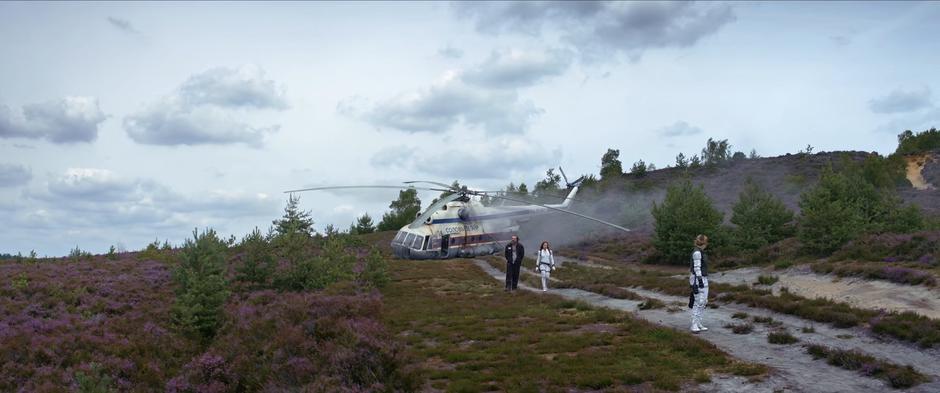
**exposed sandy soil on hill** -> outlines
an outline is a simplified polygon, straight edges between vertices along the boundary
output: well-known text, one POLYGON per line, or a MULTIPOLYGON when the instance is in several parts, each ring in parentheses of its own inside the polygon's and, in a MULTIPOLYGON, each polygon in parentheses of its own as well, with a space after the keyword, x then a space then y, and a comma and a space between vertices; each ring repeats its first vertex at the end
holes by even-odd
POLYGON ((884 309, 888 311, 912 311, 931 318, 940 319, 940 290, 924 286, 900 285, 885 281, 846 277, 842 278, 830 275, 821 275, 813 273, 808 266, 800 266, 783 271, 776 271, 754 267, 714 273, 709 277, 712 282, 751 285, 756 282, 759 275, 773 275, 778 277, 779 281, 770 287, 776 295, 785 286, 791 293, 810 298, 827 298, 860 308, 873 309, 884 309))

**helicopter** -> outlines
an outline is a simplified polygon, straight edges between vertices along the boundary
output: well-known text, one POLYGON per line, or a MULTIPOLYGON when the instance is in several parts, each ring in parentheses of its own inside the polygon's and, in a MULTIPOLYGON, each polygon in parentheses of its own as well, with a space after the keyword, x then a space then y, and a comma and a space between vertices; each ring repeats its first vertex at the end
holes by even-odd
POLYGON ((285 193, 326 190, 382 188, 393 189, 411 189, 449 193, 433 203, 423 212, 418 214, 414 221, 400 229, 390 244, 395 256, 404 259, 424 260, 431 259, 471 258, 499 253, 511 239, 512 235, 519 230, 519 225, 535 216, 558 212, 574 216, 628 232, 628 228, 593 217, 568 210, 584 180, 583 176, 570 183, 563 170, 559 167, 567 188, 567 194, 562 202, 557 204, 541 204, 506 196, 496 191, 483 191, 471 189, 466 186, 458 187, 437 182, 421 180, 403 182, 402 186, 390 185, 362 185, 317 187, 285 191, 285 193), (486 206, 474 196, 518 203, 523 205, 486 206), (424 184, 432 187, 416 187, 415 184, 424 184))

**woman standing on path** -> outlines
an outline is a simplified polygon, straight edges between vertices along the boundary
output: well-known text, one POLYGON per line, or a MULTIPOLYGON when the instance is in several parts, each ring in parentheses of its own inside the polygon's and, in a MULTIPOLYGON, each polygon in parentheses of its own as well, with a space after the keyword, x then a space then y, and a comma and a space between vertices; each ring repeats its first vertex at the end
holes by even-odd
POLYGON ((703 250, 707 247, 708 240, 707 236, 700 234, 695 238, 694 247, 691 258, 690 275, 689 281, 694 295, 694 302, 692 306, 691 327, 691 331, 696 333, 709 330, 702 323, 703 314, 706 306, 708 297, 707 257, 703 250))
POLYGON ((537 257, 537 261, 536 272, 541 273, 542 290, 544 293, 548 289, 547 285, 551 271, 555 270, 555 265, 551 248, 549 242, 543 241, 540 246, 537 257))

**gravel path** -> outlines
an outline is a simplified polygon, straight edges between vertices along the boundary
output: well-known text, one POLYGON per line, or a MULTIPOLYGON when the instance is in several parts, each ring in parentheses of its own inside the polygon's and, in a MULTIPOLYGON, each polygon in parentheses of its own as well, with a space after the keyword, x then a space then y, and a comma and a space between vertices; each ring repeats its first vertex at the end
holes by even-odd
MULTIPOLYGON (((708 309, 704 321, 710 330, 697 335, 701 338, 707 340, 738 359, 764 364, 776 370, 763 381, 753 383, 744 378, 727 376, 716 376, 711 383, 700 385, 701 391, 730 392, 770 392, 781 391, 804 392, 880 392, 893 390, 881 380, 864 377, 855 372, 831 366, 820 360, 814 360, 806 353, 802 343, 819 343, 843 349, 858 349, 877 357, 899 364, 910 364, 923 373, 931 375, 933 381, 904 391, 911 392, 940 392, 940 351, 935 349, 927 351, 898 342, 880 341, 867 335, 862 329, 836 329, 823 324, 817 324, 791 316, 731 303, 716 309, 708 309), (721 326, 737 320, 730 317, 737 312, 746 312, 751 315, 770 316, 784 325, 801 343, 790 345, 768 344, 766 335, 774 329, 755 322, 753 333, 739 336, 721 326), (816 333, 801 333, 800 328, 813 325, 816 333)), ((638 288, 627 288, 643 296, 659 299, 667 303, 681 305, 683 312, 670 312, 666 309, 638 310, 639 301, 612 298, 579 289, 552 289, 549 293, 569 299, 578 300, 594 305, 627 311, 647 321, 685 331, 689 329, 689 316, 686 306, 688 300, 638 288)), ((476 260, 476 264, 495 279, 504 280, 504 274, 484 261, 476 260)), ((531 290, 535 289, 520 283, 520 288, 531 290)))

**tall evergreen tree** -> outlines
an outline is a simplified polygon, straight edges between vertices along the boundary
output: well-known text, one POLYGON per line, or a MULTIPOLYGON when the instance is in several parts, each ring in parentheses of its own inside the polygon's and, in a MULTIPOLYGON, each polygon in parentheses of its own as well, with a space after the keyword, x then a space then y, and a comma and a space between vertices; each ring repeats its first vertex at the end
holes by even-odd
POLYGON ((793 228, 791 224, 795 216, 782 202, 769 192, 763 189, 755 181, 749 180, 739 195, 739 200, 732 208, 733 214, 730 221, 736 225, 733 241, 738 247, 748 250, 755 250, 763 246, 783 239, 791 235, 793 228))
POLYGON ((186 241, 181 251, 180 263, 173 272, 173 278, 177 285, 175 302, 172 309, 174 321, 187 332, 208 340, 214 336, 223 319, 223 307, 229 295, 228 287, 224 274, 226 246, 217 236, 214 230, 209 229, 200 234, 194 229, 193 238, 186 241))
POLYGON ((360 234, 366 234, 371 233, 375 231, 375 226, 372 219, 368 213, 364 213, 363 215, 358 218, 355 227, 355 233, 360 234))
POLYGON ((698 234, 705 234, 711 239, 710 243, 712 247, 720 245, 720 226, 723 220, 723 214, 714 208, 711 200, 705 193, 701 186, 696 187, 689 181, 684 181, 669 186, 665 198, 661 204, 653 203, 652 214, 655 220, 655 232, 653 242, 655 248, 669 263, 678 264, 688 263, 688 259, 691 252, 693 240, 698 234))
POLYGON ((619 158, 620 150, 609 149, 602 157, 600 175, 602 181, 610 179, 619 178, 623 173, 622 164, 619 158))
POLYGON ((408 189, 399 191, 399 197, 390 203, 389 207, 391 211, 385 213, 378 226, 378 231, 392 230, 396 230, 412 222, 421 211, 421 202, 417 195, 416 189, 408 189))
POLYGON ((287 205, 284 210, 284 215, 279 219, 273 221, 274 229, 278 235, 283 235, 289 233, 299 233, 308 236, 312 236, 314 222, 309 211, 304 211, 299 208, 299 197, 294 197, 292 193, 289 197, 287 205))

